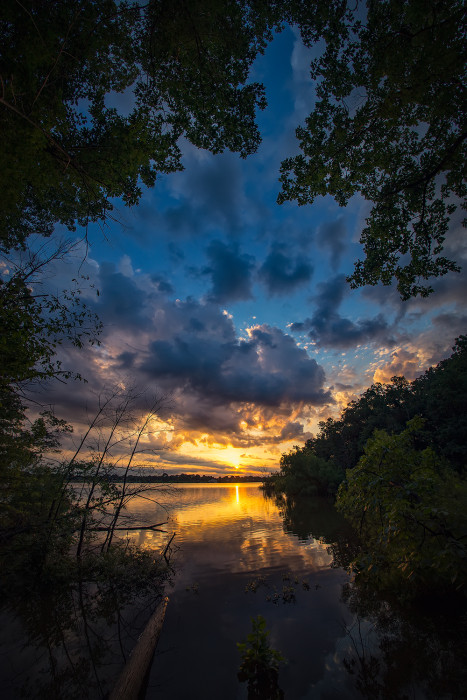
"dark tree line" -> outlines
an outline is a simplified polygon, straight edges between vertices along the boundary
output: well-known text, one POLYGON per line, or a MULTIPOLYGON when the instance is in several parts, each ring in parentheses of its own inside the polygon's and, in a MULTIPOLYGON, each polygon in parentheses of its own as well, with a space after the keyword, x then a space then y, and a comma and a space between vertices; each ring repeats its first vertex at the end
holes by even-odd
POLYGON ((354 468, 364 453, 365 446, 376 430, 383 430, 390 434, 396 434, 403 431, 408 421, 417 416, 423 418, 423 425, 418 432, 417 440, 420 449, 429 447, 447 462, 452 470, 465 477, 467 460, 467 336, 461 336, 457 341, 452 355, 411 382, 402 377, 393 377, 389 384, 375 383, 358 398, 347 405, 338 419, 330 418, 319 423, 319 432, 301 447, 297 446, 281 457, 281 469, 278 477, 272 477, 272 481, 284 479, 285 490, 306 490, 324 493, 336 493, 338 487, 344 478, 346 470, 354 468))
POLYGON ((354 527, 362 542, 360 552, 346 563, 358 572, 360 581, 368 581, 382 589, 389 589, 406 598, 419 590, 432 589, 442 592, 451 589, 465 591, 467 544, 467 336, 461 336, 457 341, 452 355, 411 382, 395 376, 389 384, 374 384, 343 410, 340 418, 320 422, 319 434, 282 456, 280 471, 264 480, 265 492, 285 496, 290 511, 300 507, 300 496, 337 494, 336 505, 354 527))

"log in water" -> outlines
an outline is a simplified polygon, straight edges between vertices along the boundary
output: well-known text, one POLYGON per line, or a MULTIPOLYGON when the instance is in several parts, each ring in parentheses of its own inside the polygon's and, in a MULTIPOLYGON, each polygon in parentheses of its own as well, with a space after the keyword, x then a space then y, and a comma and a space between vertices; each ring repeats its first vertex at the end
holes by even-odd
POLYGON ((110 695, 109 700, 138 700, 141 696, 142 687, 148 673, 162 628, 169 598, 165 597, 147 624, 129 658, 113 690, 110 695))

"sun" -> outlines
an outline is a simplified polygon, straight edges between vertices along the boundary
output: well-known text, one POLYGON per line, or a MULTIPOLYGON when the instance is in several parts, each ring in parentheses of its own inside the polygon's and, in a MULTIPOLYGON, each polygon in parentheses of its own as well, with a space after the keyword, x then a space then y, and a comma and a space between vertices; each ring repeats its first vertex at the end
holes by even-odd
POLYGON ((223 460, 226 465, 238 471, 241 467, 241 450, 230 445, 224 449, 223 460))

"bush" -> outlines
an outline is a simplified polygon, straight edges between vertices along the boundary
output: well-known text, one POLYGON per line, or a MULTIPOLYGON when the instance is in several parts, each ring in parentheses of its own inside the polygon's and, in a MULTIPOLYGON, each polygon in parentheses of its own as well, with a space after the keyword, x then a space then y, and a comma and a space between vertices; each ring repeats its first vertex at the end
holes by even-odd
POLYGON ((364 547, 354 563, 359 576, 373 581, 380 587, 415 592, 421 589, 434 589, 463 588, 467 579, 467 555, 465 537, 467 530, 467 519, 465 508, 467 501, 467 484, 439 458, 431 448, 419 449, 417 439, 423 428, 423 419, 415 418, 408 422, 405 430, 398 435, 389 436, 385 431, 376 431, 366 445, 365 452, 355 468, 347 471, 347 480, 339 489, 336 506, 349 519, 360 535, 364 547))

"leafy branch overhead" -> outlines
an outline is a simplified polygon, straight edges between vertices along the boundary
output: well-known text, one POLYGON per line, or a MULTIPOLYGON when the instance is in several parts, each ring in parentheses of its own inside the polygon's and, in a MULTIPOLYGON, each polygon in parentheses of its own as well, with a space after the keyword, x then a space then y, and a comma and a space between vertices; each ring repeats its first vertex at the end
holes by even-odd
POLYGON ((1 238, 4 249, 23 245, 29 233, 49 235, 57 222, 71 228, 110 216, 112 198, 120 197, 129 205, 136 204, 141 194, 141 184, 153 187, 157 173, 168 173, 181 169, 179 139, 183 136, 196 146, 217 153, 228 147, 244 156, 254 152, 261 138, 255 123, 255 110, 265 106, 264 87, 247 81, 250 64, 271 38, 272 11, 265 12, 266 3, 203 0, 166 2, 154 0, 146 4, 108 0, 27 0, 23 3, 7 0, 0 11, 2 42, 0 97, 0 121, 3 141, 1 238), (119 93, 128 106, 127 115, 110 105, 119 93))
POLYGON ((395 277, 401 297, 426 296, 433 290, 427 280, 459 269, 456 263, 441 254, 452 215, 460 203, 465 209, 466 115, 465 58, 466 19, 464 3, 442 0, 392 0, 381 2, 356 3, 352 9, 337 0, 303 7, 299 22, 305 43, 310 46, 323 37, 327 48, 312 64, 312 78, 317 81, 317 102, 304 127, 296 129, 302 153, 284 161, 281 168, 282 191, 277 201, 295 200, 301 205, 311 203, 319 196, 330 194, 343 207, 356 192, 373 204, 361 237, 366 257, 357 263, 350 281, 352 287, 381 282, 388 286, 395 277))

